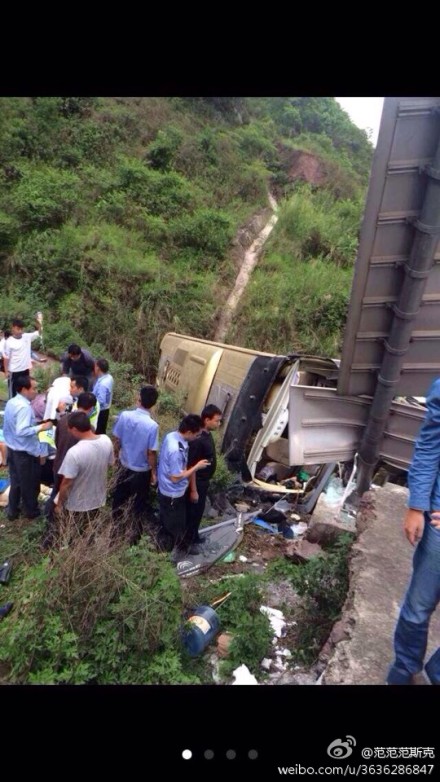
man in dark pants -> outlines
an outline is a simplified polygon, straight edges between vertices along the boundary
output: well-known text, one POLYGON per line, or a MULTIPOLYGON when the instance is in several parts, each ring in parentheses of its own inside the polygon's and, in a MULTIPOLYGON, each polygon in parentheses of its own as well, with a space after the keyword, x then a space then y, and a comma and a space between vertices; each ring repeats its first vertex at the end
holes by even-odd
MULTIPOLYGON (((47 501, 45 507, 45 514, 47 522, 43 537, 42 545, 45 550, 50 547, 54 541, 56 528, 57 527, 54 515, 54 500, 59 491, 61 485, 62 477, 59 473, 61 465, 68 450, 79 442, 72 433, 68 426, 69 414, 62 414, 57 423, 55 434, 56 455, 53 464, 53 475, 54 481, 51 495, 47 501)), ((84 412, 90 420, 96 405, 96 398, 94 394, 89 392, 83 392, 78 397, 77 406, 77 412, 84 412)))
POLYGON ((195 472, 208 466, 208 461, 204 458, 191 467, 187 468, 188 451, 189 443, 197 437, 202 427, 202 421, 200 416, 191 414, 183 418, 177 431, 170 432, 164 439, 161 447, 159 459, 158 477, 161 533, 161 542, 169 551, 173 545, 175 549, 175 560, 188 551, 190 545, 188 533, 186 493, 191 475, 195 472))
POLYGON ((190 542, 195 544, 204 542, 198 532, 204 512, 209 483, 216 470, 216 454, 214 441, 211 432, 217 430, 221 424, 222 412, 217 406, 210 404, 205 407, 201 413, 202 425, 202 430, 199 436, 189 443, 188 462, 188 467, 191 467, 201 459, 207 459, 209 464, 206 468, 199 470, 191 475, 187 499, 187 521, 188 533, 190 542))
POLYGON ((94 392, 100 405, 100 410, 96 427, 96 434, 106 434, 110 409, 112 402, 114 381, 112 376, 109 372, 109 365, 106 359, 101 358, 96 361, 95 368, 96 381, 94 387, 94 392))
POLYGON ((159 425, 151 418, 150 411, 157 401, 158 391, 153 385, 141 387, 137 409, 124 411, 120 414, 113 428, 115 456, 119 457, 120 467, 117 473, 112 506, 113 516, 119 532, 128 533, 130 544, 138 542, 143 530, 142 522, 146 520, 149 504, 149 493, 150 483, 155 485, 158 479, 156 474, 159 425), (133 497, 133 507, 124 511, 126 504, 133 497), (124 529, 129 522, 130 530, 124 529))
POLYGON ((6 444, 8 448, 8 462, 10 477, 10 488, 7 515, 10 520, 14 520, 18 518, 20 511, 20 500, 22 500, 25 515, 29 520, 40 516, 38 504, 38 497, 40 489, 41 460, 47 455, 46 446, 39 441, 38 434, 52 427, 51 421, 36 425, 31 403, 37 393, 37 382, 32 377, 18 377, 15 382, 17 394, 7 402, 5 409, 3 431, 6 444))
POLYGON ((91 426, 89 417, 83 412, 76 411, 70 414, 68 420, 68 427, 78 443, 67 451, 62 464, 59 469, 59 473, 62 477, 58 498, 55 504, 55 514, 63 521, 69 519, 74 528, 81 533, 99 517, 99 511, 106 503, 108 467, 114 464, 114 456, 112 442, 106 435, 96 435, 91 426))

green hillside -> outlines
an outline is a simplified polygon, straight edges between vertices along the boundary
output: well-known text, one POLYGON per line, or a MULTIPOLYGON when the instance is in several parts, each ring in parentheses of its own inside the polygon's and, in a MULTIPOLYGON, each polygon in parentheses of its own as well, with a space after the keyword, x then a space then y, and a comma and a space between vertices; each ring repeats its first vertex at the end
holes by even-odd
POLYGON ((2 277, 2 321, 18 315, 29 320, 37 309, 45 311, 45 345, 56 355, 74 340, 149 378, 153 378, 162 334, 171 329, 207 338, 213 335, 216 316, 235 280, 238 261, 232 244, 238 230, 268 207, 268 188, 280 204, 280 218, 243 299, 227 340, 270 350, 302 349, 336 353, 344 320, 372 149, 365 132, 355 127, 333 98, 0 98, 0 257, 2 277), (295 171, 305 153, 319 165, 319 182, 307 181, 295 171))

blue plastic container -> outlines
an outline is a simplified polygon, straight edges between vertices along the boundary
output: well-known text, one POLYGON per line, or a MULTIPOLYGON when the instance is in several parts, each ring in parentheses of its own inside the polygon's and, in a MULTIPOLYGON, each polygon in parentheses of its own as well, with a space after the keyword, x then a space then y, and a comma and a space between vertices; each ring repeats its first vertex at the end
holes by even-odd
POLYGON ((209 606, 197 606, 187 621, 187 624, 183 632, 183 643, 188 653, 192 658, 202 653, 218 633, 220 628, 220 621, 218 616, 214 609, 209 606))

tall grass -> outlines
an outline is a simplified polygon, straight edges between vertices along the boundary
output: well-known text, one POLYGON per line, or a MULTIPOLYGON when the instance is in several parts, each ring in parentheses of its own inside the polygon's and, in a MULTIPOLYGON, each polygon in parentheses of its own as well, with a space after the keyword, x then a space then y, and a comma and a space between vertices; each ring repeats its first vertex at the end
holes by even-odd
POLYGON ((253 274, 227 337, 228 342, 275 352, 301 351, 337 356, 340 351, 350 292, 353 265, 356 256, 362 201, 360 195, 356 200, 336 199, 327 191, 314 191, 309 185, 298 185, 295 193, 281 205, 278 223, 253 274))
POLYGON ((307 262, 286 256, 271 254, 261 264, 254 273, 228 336, 228 342, 271 352, 289 353, 295 351, 317 353, 334 357, 338 355, 341 346, 342 330, 346 316, 352 273, 350 269, 336 270, 334 266, 320 259, 307 262))

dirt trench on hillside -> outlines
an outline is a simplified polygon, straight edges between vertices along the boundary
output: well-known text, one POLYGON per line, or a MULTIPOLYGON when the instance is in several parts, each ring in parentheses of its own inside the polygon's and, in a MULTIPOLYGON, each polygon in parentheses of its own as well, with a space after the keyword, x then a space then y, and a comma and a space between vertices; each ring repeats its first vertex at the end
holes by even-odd
POLYGON ((277 212, 277 202, 271 193, 267 193, 273 213, 269 220, 260 231, 250 247, 245 251, 243 260, 233 288, 220 314, 214 336, 213 341, 224 342, 238 304, 245 290, 250 278, 251 273, 255 267, 263 247, 274 227, 278 219, 277 212))

